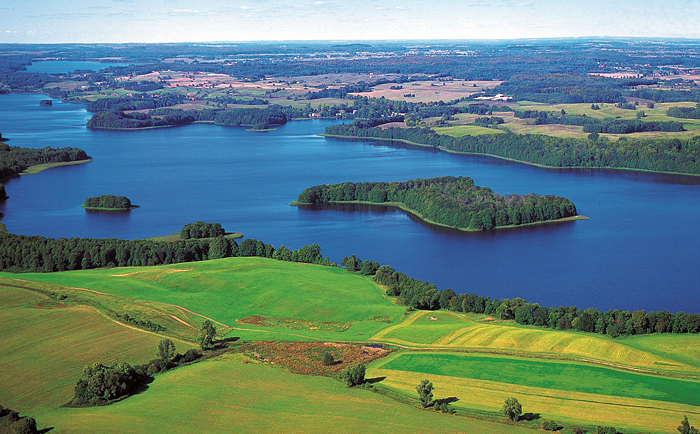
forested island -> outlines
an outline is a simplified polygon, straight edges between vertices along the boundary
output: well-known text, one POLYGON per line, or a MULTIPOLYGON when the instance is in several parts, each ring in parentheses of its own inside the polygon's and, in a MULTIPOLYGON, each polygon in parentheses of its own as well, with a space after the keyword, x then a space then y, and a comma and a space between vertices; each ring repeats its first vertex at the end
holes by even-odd
POLYGON ((565 219, 578 216, 575 205, 565 198, 550 195, 542 196, 531 193, 525 195, 509 194, 502 196, 494 193, 490 188, 476 186, 470 177, 443 177, 411 180, 403 182, 376 182, 354 183, 350 182, 328 185, 321 185, 308 188, 303 191, 293 205, 330 203, 335 202, 354 202, 395 205, 429 222, 464 230, 483 230, 565 219))
POLYGON ((102 195, 100 196, 87 198, 85 202, 82 206, 86 209, 91 210, 123 211, 133 209, 138 207, 138 205, 132 205, 131 200, 124 196, 102 195))
POLYGON ((617 168, 700 175, 700 135, 690 139, 620 139, 614 142, 604 139, 590 140, 549 136, 538 134, 516 134, 509 132, 496 135, 466 135, 458 138, 438 134, 430 128, 384 128, 377 127, 365 128, 355 125, 336 125, 325 128, 325 135, 333 137, 362 138, 385 140, 393 140, 428 146, 448 151, 489 155, 547 167, 572 168, 617 168))

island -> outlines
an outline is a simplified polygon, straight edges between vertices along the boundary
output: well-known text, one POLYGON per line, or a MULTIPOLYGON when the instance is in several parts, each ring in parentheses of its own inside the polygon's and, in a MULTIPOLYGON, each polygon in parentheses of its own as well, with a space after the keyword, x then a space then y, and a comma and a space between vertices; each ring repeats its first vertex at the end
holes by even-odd
POLYGON ((44 99, 40 101, 40 106, 52 106, 52 100, 48 99, 44 99))
POLYGON ((87 210, 110 211, 126 211, 140 207, 137 205, 132 205, 131 201, 124 196, 102 195, 101 196, 88 198, 82 206, 87 210))
POLYGON ((403 182, 375 182, 355 183, 349 182, 337 184, 316 186, 305 189, 291 205, 309 205, 329 203, 356 203, 377 204, 395 206, 412 214, 429 223, 469 231, 476 231, 537 223, 587 218, 578 214, 575 206, 569 199, 550 195, 542 196, 532 193, 524 195, 510 194, 503 196, 494 193, 490 188, 475 186, 472 178, 447 176, 443 177, 411 180, 403 182))

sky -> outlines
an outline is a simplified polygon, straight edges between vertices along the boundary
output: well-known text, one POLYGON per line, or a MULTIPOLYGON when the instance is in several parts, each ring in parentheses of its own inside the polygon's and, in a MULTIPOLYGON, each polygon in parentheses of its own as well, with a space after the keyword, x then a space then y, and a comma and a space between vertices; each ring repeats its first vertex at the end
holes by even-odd
POLYGON ((402 0, 295 0, 287 1, 253 0, 3 0, 0 4, 0 43, 116 43, 139 42, 218 42, 304 40, 394 40, 419 39, 507 39, 598 36, 670 38, 700 38, 700 0, 461 0, 446 1, 402 0))

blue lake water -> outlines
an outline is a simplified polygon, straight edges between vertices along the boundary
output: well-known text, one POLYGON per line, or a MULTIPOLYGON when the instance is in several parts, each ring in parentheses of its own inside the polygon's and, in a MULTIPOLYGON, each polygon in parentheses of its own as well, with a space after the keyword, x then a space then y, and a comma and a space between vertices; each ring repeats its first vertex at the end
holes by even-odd
POLYGON ((296 248, 313 243, 321 245, 323 254, 338 262, 347 254, 388 264, 409 275, 458 292, 472 292, 498 298, 519 297, 548 306, 571 305, 586 307, 700 312, 700 178, 611 170, 547 170, 485 157, 457 155, 387 144, 322 138, 316 135, 335 121, 318 120, 291 122, 271 132, 248 132, 241 128, 198 124, 185 127, 126 132, 89 130, 84 127, 90 116, 82 106, 55 101, 51 107, 39 107, 40 95, 0 95, 0 131, 13 147, 75 146, 85 149, 95 162, 83 165, 58 168, 4 182, 10 198, 0 205, 9 232, 56 237, 106 237, 135 239, 178 232, 184 224, 199 220, 221 223, 224 228, 275 245, 296 248), (551 194, 568 197, 589 220, 479 233, 460 233, 422 225, 400 211, 359 207, 319 211, 288 206, 305 187, 324 183, 403 180, 446 175, 472 177, 477 185, 488 186, 498 193, 551 194), (127 213, 88 213, 80 207, 86 198, 102 194, 125 195, 141 207, 127 213))
POLYGON ((111 66, 127 66, 130 64, 124 63, 108 63, 84 61, 58 61, 53 60, 49 61, 37 61, 26 67, 27 72, 51 73, 60 74, 71 72, 77 70, 89 70, 96 71, 107 68, 111 66))

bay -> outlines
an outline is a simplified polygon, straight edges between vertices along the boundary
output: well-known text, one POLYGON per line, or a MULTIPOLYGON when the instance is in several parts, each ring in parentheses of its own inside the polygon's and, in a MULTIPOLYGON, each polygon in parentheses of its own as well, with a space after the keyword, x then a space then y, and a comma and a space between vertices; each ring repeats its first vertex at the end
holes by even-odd
POLYGON ((388 265, 411 276, 460 293, 469 292, 500 298, 521 298, 547 306, 574 305, 580 307, 635 309, 700 312, 699 282, 700 274, 700 178, 617 170, 548 170, 486 157, 458 155, 398 145, 324 138, 316 135, 337 121, 322 120, 294 121, 269 132, 249 132, 242 128, 199 124, 184 127, 133 131, 95 131, 84 128, 90 116, 82 106, 54 100, 51 107, 39 107, 42 95, 0 95, 0 131, 13 147, 75 146, 86 150, 94 159, 93 163, 52 169, 4 182, 10 198, 0 205, 9 232, 50 237, 142 238, 178 232, 184 224, 195 221, 220 222, 224 228, 275 245, 295 249, 315 242, 333 262, 351 254, 388 265), (472 177, 477 185, 487 186, 501 194, 552 194, 570 198, 587 220, 477 233, 461 233, 425 225, 398 210, 356 207, 321 210, 288 206, 308 186, 349 181, 395 181, 447 175, 472 177), (125 195, 141 207, 126 213, 89 213, 80 207, 87 197, 105 194, 125 195))
POLYGON ((62 74, 68 73, 77 70, 87 70, 96 71, 113 66, 128 66, 128 63, 108 63, 88 61, 76 61, 54 60, 50 60, 46 61, 36 61, 25 68, 27 72, 62 74))

